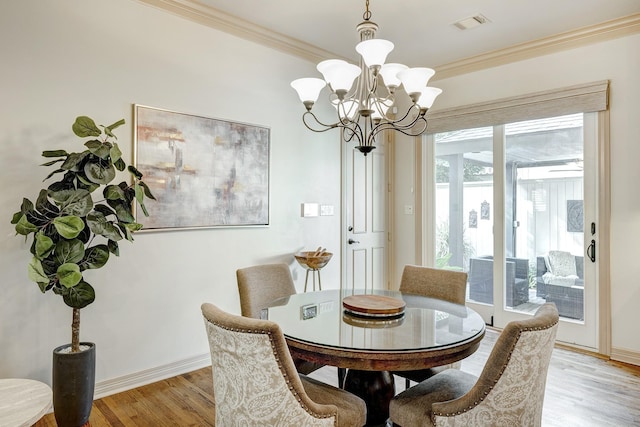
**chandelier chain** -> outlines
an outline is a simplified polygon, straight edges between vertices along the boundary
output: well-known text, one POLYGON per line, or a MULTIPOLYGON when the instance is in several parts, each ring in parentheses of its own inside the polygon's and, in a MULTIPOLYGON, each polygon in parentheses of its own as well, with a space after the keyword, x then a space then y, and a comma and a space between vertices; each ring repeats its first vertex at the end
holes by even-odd
POLYGON ((371 13, 369 10, 369 0, 366 0, 366 9, 364 13, 363 14, 363 18, 365 21, 369 21, 371 17, 372 14, 371 13))

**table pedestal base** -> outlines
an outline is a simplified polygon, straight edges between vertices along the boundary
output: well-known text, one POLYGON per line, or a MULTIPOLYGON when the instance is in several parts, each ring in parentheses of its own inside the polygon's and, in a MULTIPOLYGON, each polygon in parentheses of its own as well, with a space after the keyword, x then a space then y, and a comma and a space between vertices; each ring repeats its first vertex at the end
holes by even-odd
POLYGON ((367 425, 385 425, 389 416, 389 405, 391 400, 395 394, 395 385, 393 375, 388 371, 365 371, 349 369, 345 379, 344 389, 358 396, 364 400, 367 407, 367 425))

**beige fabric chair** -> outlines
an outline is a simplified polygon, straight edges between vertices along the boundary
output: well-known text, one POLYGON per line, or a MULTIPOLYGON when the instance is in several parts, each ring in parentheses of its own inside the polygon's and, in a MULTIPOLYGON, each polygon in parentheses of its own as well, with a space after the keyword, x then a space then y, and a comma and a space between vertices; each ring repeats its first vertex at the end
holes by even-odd
POLYGON ((296 371, 280 327, 274 322, 229 314, 211 304, 202 304, 202 308, 211 353, 215 406, 216 426, 329 426, 360 427, 366 422, 366 405, 361 399, 345 391, 300 375, 296 371))
MULTIPOLYGON (((261 311, 275 300, 295 294, 296 290, 289 268, 286 263, 279 263, 275 264, 269 264, 259 265, 238 269, 236 273, 241 306, 241 314, 244 316, 258 319, 262 318, 261 311)), ((295 358, 294 363, 299 373, 308 374, 322 367, 324 365, 297 358, 295 358)))
POLYGON ((540 426, 547 373, 554 344, 559 316, 554 303, 546 303, 538 309, 534 317, 528 320, 510 322, 501 333, 491 353, 479 378, 459 370, 451 369, 436 375, 394 397, 390 405, 390 418, 394 424, 404 427, 421 426, 540 426))
POLYGON ((404 268, 399 290, 404 293, 414 294, 441 299, 450 302, 463 305, 465 304, 467 281, 467 273, 458 271, 440 269, 411 265, 406 265, 404 268))
MULTIPOLYGON (((436 298, 457 304, 465 305, 467 282, 467 273, 458 271, 432 268, 412 265, 406 265, 404 268, 399 290, 404 293, 414 294, 424 296, 436 298)), ((392 372, 396 375, 406 379, 406 388, 410 387, 410 381, 420 382, 440 372, 453 367, 459 367, 459 364, 453 364, 434 368, 411 371, 404 371, 392 372)))
POLYGON ((296 290, 289 268, 286 263, 280 263, 276 264, 269 264, 259 265, 238 269, 236 273, 241 306, 241 312, 243 316, 260 319, 261 310, 265 308, 268 304, 277 299, 295 294, 296 290))

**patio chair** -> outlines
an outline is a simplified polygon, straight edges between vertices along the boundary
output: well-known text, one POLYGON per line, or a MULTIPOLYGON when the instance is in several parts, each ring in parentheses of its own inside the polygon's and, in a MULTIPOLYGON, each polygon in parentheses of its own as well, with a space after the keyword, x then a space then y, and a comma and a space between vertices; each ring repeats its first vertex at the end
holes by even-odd
POLYGON ((211 304, 204 303, 201 308, 205 323, 211 354, 215 407, 215 426, 241 425, 246 426, 324 426, 357 427, 363 426, 366 420, 366 406, 362 399, 345 391, 298 374, 296 371, 283 334, 279 326, 271 321, 232 315, 211 304))
POLYGON ((508 323, 500 335, 479 377, 454 369, 444 371, 397 395, 390 403, 390 418, 393 423, 402 427, 423 426, 540 426, 547 373, 554 344, 559 316, 554 303, 546 303, 540 307, 532 318, 508 323))
MULTIPOLYGON (((399 289, 402 293, 419 295, 441 299, 456 304, 465 305, 467 281, 467 273, 457 271, 433 268, 411 265, 405 265, 399 289)), ((420 382, 446 369, 454 367, 459 367, 459 363, 432 368, 410 371, 398 371, 392 373, 405 379, 405 385, 407 389, 410 385, 410 381, 420 382)))

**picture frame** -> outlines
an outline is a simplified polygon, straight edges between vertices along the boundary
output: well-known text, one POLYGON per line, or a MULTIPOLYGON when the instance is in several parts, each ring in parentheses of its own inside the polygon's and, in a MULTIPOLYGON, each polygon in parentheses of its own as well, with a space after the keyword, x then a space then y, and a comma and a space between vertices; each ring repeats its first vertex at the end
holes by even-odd
POLYGON ((143 225, 143 230, 166 230, 269 225, 270 131, 268 127, 200 116, 134 104, 134 163, 157 200, 146 203, 149 216, 145 216, 138 209, 135 213, 137 222, 143 225))
POLYGON ((567 200, 567 232, 573 232, 580 233, 584 232, 584 205, 583 200, 567 200))

